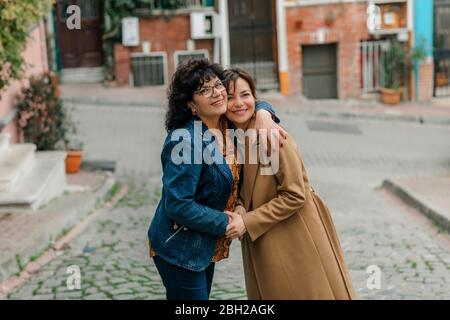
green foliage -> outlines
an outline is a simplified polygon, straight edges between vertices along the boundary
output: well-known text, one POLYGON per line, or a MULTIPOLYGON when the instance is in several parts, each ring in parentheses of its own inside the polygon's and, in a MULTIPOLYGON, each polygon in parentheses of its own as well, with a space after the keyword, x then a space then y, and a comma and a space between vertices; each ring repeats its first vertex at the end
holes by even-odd
POLYGON ((19 102, 17 106, 18 110, 18 123, 23 132, 25 141, 36 144, 38 150, 65 150, 69 144, 68 134, 75 133, 75 125, 70 119, 60 100, 59 95, 58 81, 56 75, 49 73, 44 74, 30 78, 30 83, 29 87, 22 89, 22 94, 19 102))
POLYGON ((422 60, 426 58, 427 54, 425 47, 426 43, 426 39, 423 37, 421 37, 419 41, 419 43, 411 53, 410 56, 411 63, 415 63, 422 60))
POLYGON ((397 89, 403 84, 405 80, 406 66, 407 58, 406 51, 403 44, 397 41, 390 42, 390 44, 385 54, 384 61, 384 75, 385 87, 391 89, 397 89))
POLYGON ((0 0, 0 91, 6 87, 12 79, 22 79, 26 66, 23 59, 22 54, 25 48, 29 32, 30 27, 41 19, 50 9, 55 0, 0 0))
POLYGON ((425 58, 426 57, 425 40, 422 38, 418 46, 414 49, 410 49, 404 44, 396 40, 390 43, 387 49, 383 60, 384 82, 386 88, 393 89, 397 89, 405 85, 408 71, 415 63, 425 58))

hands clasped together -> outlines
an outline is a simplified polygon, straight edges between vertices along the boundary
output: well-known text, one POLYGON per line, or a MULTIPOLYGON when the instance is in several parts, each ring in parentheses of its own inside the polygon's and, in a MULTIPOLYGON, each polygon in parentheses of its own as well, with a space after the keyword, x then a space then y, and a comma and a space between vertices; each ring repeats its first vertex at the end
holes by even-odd
POLYGON ((242 216, 246 212, 244 207, 240 205, 236 206, 236 207, 234 212, 229 211, 225 211, 229 218, 229 222, 226 231, 226 237, 232 240, 237 239, 242 240, 243 237, 246 232, 246 229, 242 216))

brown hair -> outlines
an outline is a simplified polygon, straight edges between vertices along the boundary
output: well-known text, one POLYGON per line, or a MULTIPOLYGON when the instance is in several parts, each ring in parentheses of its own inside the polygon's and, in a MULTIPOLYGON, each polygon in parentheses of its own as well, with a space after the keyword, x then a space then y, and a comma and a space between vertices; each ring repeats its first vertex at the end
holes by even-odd
POLYGON ((250 74, 243 70, 238 68, 231 68, 224 71, 224 83, 227 89, 228 93, 230 88, 230 83, 234 82, 234 86, 236 86, 236 82, 238 78, 242 78, 243 79, 249 84, 251 91, 252 94, 255 99, 257 99, 256 94, 256 87, 255 82, 251 76, 250 74))

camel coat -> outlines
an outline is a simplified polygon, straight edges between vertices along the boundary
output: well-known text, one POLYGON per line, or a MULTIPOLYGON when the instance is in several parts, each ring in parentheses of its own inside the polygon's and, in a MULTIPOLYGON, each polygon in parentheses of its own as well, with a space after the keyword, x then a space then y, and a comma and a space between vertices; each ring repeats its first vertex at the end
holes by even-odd
POLYGON ((242 241, 242 247, 245 277, 248 299, 257 300, 283 299, 287 300, 308 299, 354 299, 355 295, 339 241, 329 210, 322 200, 311 187, 303 161, 292 138, 288 136, 285 144, 280 150, 278 171, 273 175, 264 175, 258 174, 261 165, 244 163, 243 183, 240 194, 241 200, 247 212, 242 216, 247 230, 242 241))

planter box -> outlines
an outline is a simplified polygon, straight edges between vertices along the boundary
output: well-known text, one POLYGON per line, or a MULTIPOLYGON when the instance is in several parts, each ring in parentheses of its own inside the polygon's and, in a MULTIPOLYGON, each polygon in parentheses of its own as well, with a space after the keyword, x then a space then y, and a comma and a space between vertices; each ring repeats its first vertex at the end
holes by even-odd
POLYGON ((401 99, 401 91, 399 90, 383 88, 381 90, 381 94, 383 103, 390 105, 395 105, 400 103, 401 99))

